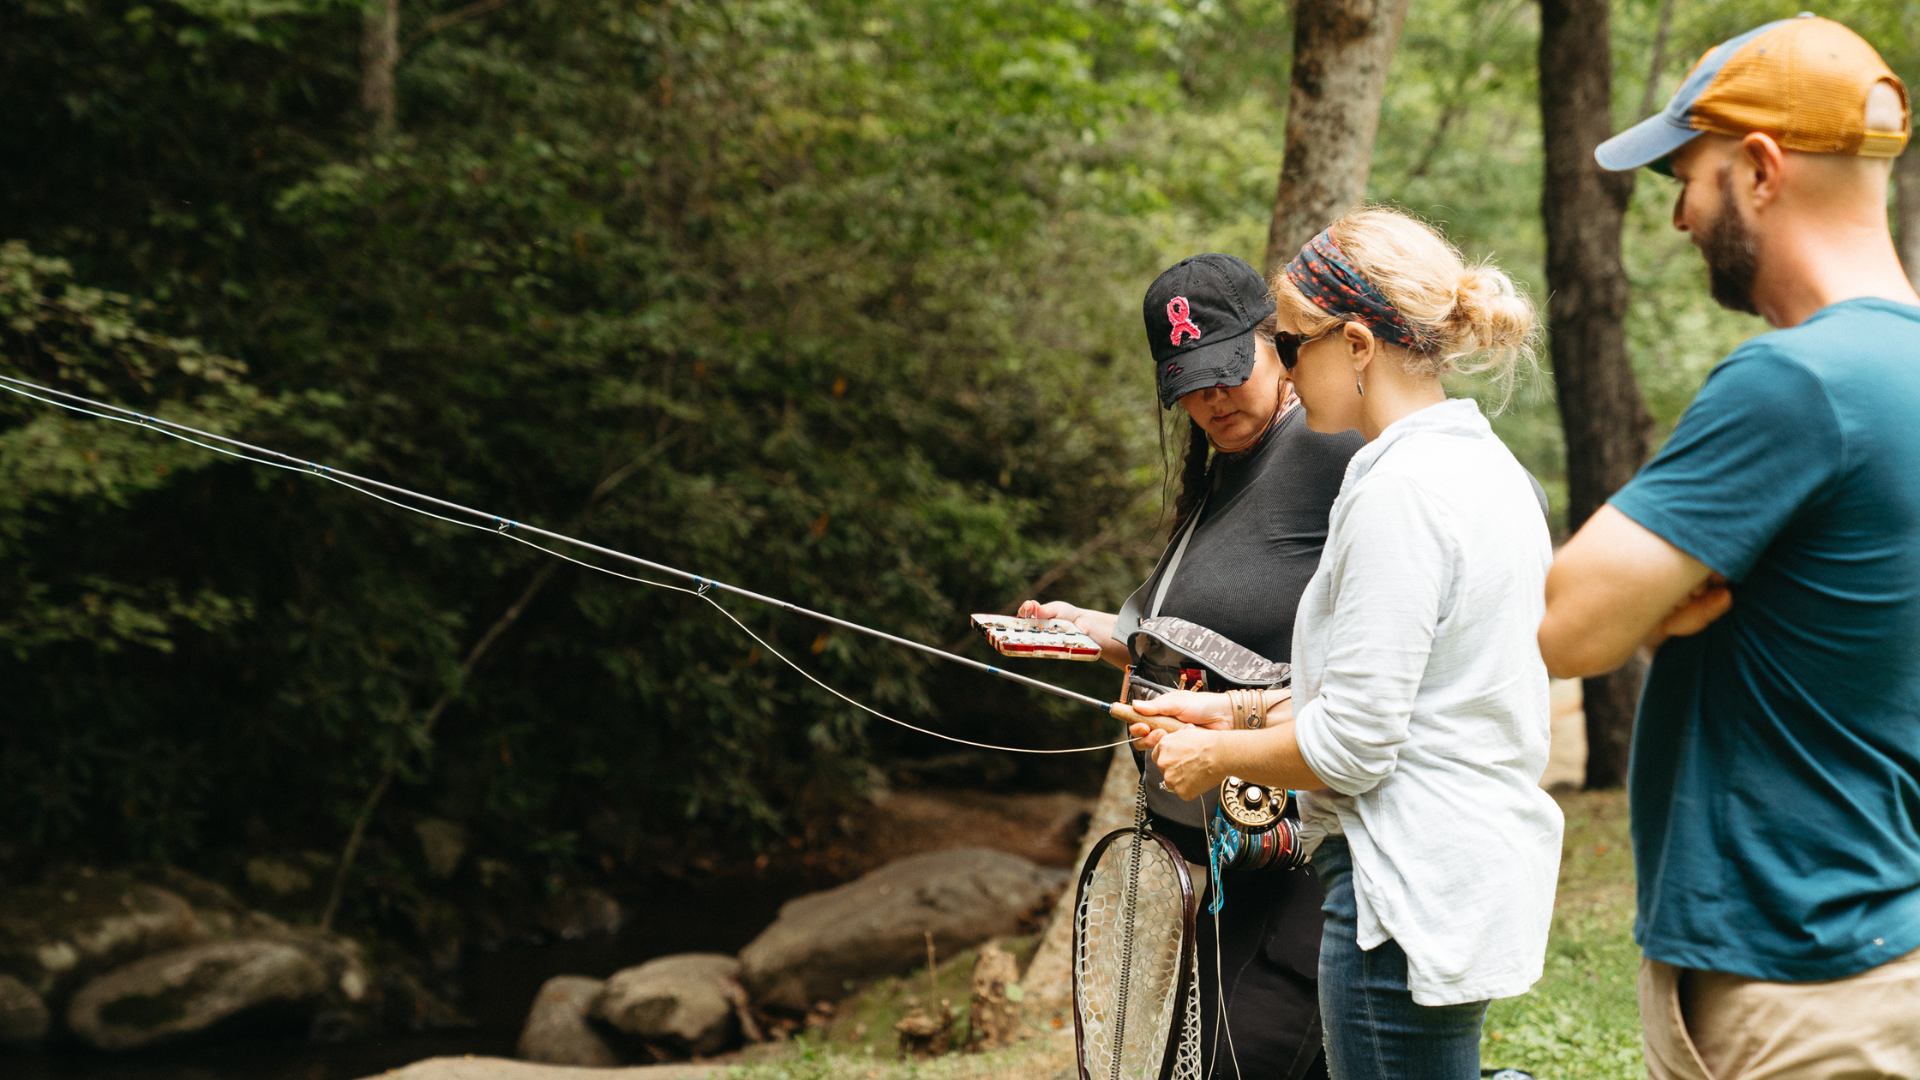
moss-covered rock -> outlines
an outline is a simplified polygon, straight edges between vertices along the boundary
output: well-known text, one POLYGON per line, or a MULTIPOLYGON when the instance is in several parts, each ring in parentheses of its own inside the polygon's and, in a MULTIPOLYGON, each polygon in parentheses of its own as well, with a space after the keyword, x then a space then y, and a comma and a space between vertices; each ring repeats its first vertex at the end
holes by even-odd
POLYGON ((204 939, 209 934, 192 905, 176 891, 145 882, 126 872, 97 872, 87 867, 56 872, 37 885, 0 890, 0 972, 15 977, 56 1008, 81 983, 114 965, 162 950, 204 939))
POLYGON ((300 949, 284 942, 242 940, 199 943, 145 958, 90 981, 75 994, 66 1011, 67 1026, 73 1034, 98 1049, 116 1051, 139 1048, 188 1036, 245 1016, 270 1010, 286 1014, 324 998, 330 986, 326 970, 300 949))
POLYGON ((0 1045, 69 1033, 102 1048, 140 1045, 202 1032, 268 1007, 283 1027, 305 1025, 309 1036, 329 1041, 386 1030, 452 1027, 466 1022, 399 962, 375 964, 353 939, 289 924, 243 905, 225 888, 176 868, 149 865, 111 871, 71 868, 56 870, 37 885, 0 889, 0 1045), (219 957, 254 957, 228 973, 219 957), (281 973, 263 984, 256 978, 263 971, 281 973), (249 995, 265 994, 259 1006, 245 1004, 249 995), (299 994, 281 992, 297 983, 299 994))

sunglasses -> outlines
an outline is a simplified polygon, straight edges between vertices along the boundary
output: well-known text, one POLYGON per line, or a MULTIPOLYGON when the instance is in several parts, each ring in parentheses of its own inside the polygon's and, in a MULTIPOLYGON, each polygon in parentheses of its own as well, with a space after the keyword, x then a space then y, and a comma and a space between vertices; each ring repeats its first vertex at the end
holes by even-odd
POLYGON ((1345 326, 1342 324, 1322 334, 1308 337, 1286 332, 1276 332, 1273 337, 1273 343, 1280 362, 1288 372, 1293 371, 1298 362, 1300 349, 1306 344, 1339 331, 1345 326))

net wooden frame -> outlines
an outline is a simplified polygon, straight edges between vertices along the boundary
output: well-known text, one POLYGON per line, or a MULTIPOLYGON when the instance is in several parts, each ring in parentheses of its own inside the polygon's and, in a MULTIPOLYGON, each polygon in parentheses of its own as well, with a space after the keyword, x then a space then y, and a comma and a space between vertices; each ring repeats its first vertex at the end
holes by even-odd
POLYGON ((1078 882, 1074 909, 1072 992, 1078 1080, 1198 1080, 1201 1070, 1196 938, 1197 900, 1185 861, 1171 841, 1139 825, 1110 832, 1092 847, 1078 882), (1121 1053, 1111 1052, 1117 1030, 1121 1053))

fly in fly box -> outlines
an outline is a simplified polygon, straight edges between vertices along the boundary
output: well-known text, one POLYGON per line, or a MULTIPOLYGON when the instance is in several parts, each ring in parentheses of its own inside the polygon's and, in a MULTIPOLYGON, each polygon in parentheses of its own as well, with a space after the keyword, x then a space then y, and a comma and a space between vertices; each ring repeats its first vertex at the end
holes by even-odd
POLYGON ((971 617, 973 626, 982 632, 995 650, 1004 655, 1017 657, 1065 659, 1087 661, 1099 659, 1101 647, 1094 639, 1078 630, 1071 621, 1060 619, 1027 619, 991 614, 976 614, 971 617))

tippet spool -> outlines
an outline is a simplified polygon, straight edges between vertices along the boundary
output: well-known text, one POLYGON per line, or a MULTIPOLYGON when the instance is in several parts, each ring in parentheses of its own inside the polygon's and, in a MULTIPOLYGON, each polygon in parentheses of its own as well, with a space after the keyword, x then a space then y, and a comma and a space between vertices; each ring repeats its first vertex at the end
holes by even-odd
POLYGON ((1219 788, 1220 806, 1229 821, 1241 830, 1256 831, 1270 827, 1278 821, 1285 808, 1288 796, 1285 790, 1249 783, 1237 777, 1228 777, 1219 788))
POLYGON ((1260 870, 1265 869, 1294 870, 1306 864, 1306 857, 1302 849, 1299 826, 1296 821, 1283 817, 1270 827, 1252 831, 1243 830, 1228 821, 1223 811, 1216 809, 1211 830, 1211 846, 1214 859, 1221 870, 1260 870))

